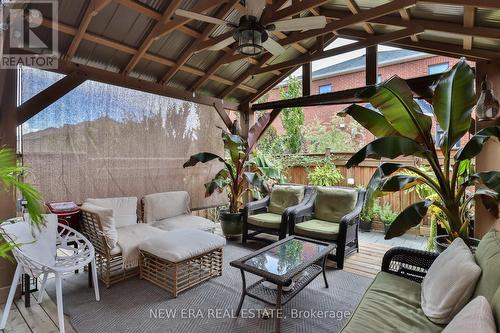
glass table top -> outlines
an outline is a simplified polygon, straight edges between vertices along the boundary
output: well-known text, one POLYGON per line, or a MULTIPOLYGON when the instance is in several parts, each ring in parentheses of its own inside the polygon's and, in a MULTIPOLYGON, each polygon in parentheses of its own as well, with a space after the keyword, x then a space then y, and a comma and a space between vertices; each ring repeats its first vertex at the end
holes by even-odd
POLYGON ((276 275, 284 275, 306 261, 313 259, 322 253, 328 246, 311 242, 298 239, 290 239, 290 240, 257 255, 245 261, 245 265, 251 266, 276 275))

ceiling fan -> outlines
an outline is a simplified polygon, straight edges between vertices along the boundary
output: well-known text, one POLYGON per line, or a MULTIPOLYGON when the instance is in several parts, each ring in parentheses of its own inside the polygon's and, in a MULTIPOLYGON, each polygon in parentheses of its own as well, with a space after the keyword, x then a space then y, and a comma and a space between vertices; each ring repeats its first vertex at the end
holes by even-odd
POLYGON ((225 25, 234 28, 233 36, 226 39, 212 46, 207 50, 221 50, 230 45, 236 42, 238 51, 242 54, 250 56, 255 56, 261 54, 264 49, 276 56, 282 54, 286 50, 277 42, 269 37, 269 31, 279 31, 283 32, 292 31, 300 31, 324 28, 327 22, 325 16, 317 16, 297 18, 282 20, 263 25, 260 21, 261 16, 266 6, 266 0, 245 0, 245 6, 246 12, 240 19, 238 24, 201 14, 181 9, 177 9, 175 13, 176 15, 217 25, 225 25))

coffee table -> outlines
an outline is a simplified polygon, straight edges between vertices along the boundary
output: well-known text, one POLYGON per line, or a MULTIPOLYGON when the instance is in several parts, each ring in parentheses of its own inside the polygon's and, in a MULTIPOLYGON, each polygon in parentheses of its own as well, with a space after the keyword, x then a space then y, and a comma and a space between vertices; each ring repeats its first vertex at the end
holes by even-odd
POLYGON ((230 263, 230 265, 240 269, 242 281, 242 293, 236 314, 239 317, 245 297, 248 296, 261 301, 276 308, 276 330, 280 331, 280 319, 278 314, 282 311, 282 306, 286 304, 322 272, 326 289, 328 285, 325 270, 327 255, 336 248, 337 245, 297 236, 290 236, 254 252, 230 263), (247 288, 246 284, 245 271, 263 278, 247 288), (275 290, 262 285, 265 280, 277 285, 275 290), (283 287, 290 286, 293 281, 293 286, 286 292, 283 287))

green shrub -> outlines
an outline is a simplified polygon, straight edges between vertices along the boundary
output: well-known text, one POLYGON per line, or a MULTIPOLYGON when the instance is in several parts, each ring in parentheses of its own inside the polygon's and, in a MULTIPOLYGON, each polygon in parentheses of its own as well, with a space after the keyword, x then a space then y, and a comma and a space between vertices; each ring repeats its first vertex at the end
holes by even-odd
POLYGON ((381 206, 377 204, 378 207, 377 212, 379 218, 384 224, 388 225, 392 224, 398 215, 398 214, 393 211, 391 205, 388 203, 386 203, 382 206, 381 206))
POLYGON ((316 166, 312 171, 308 172, 308 179, 310 185, 323 186, 333 186, 338 184, 343 178, 342 174, 340 172, 333 163, 327 163, 320 166, 316 166))

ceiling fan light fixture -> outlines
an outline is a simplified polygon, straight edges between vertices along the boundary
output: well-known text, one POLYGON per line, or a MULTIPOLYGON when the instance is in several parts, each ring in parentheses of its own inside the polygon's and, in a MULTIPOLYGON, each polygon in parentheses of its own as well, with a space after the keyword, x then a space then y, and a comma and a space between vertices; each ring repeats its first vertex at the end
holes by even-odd
POLYGON ((257 21, 255 17, 251 16, 242 16, 240 19, 240 23, 237 30, 235 32, 233 37, 237 42, 237 49, 239 53, 250 56, 254 56, 258 55, 263 52, 264 49, 262 45, 268 38, 268 35, 266 31, 257 21))

